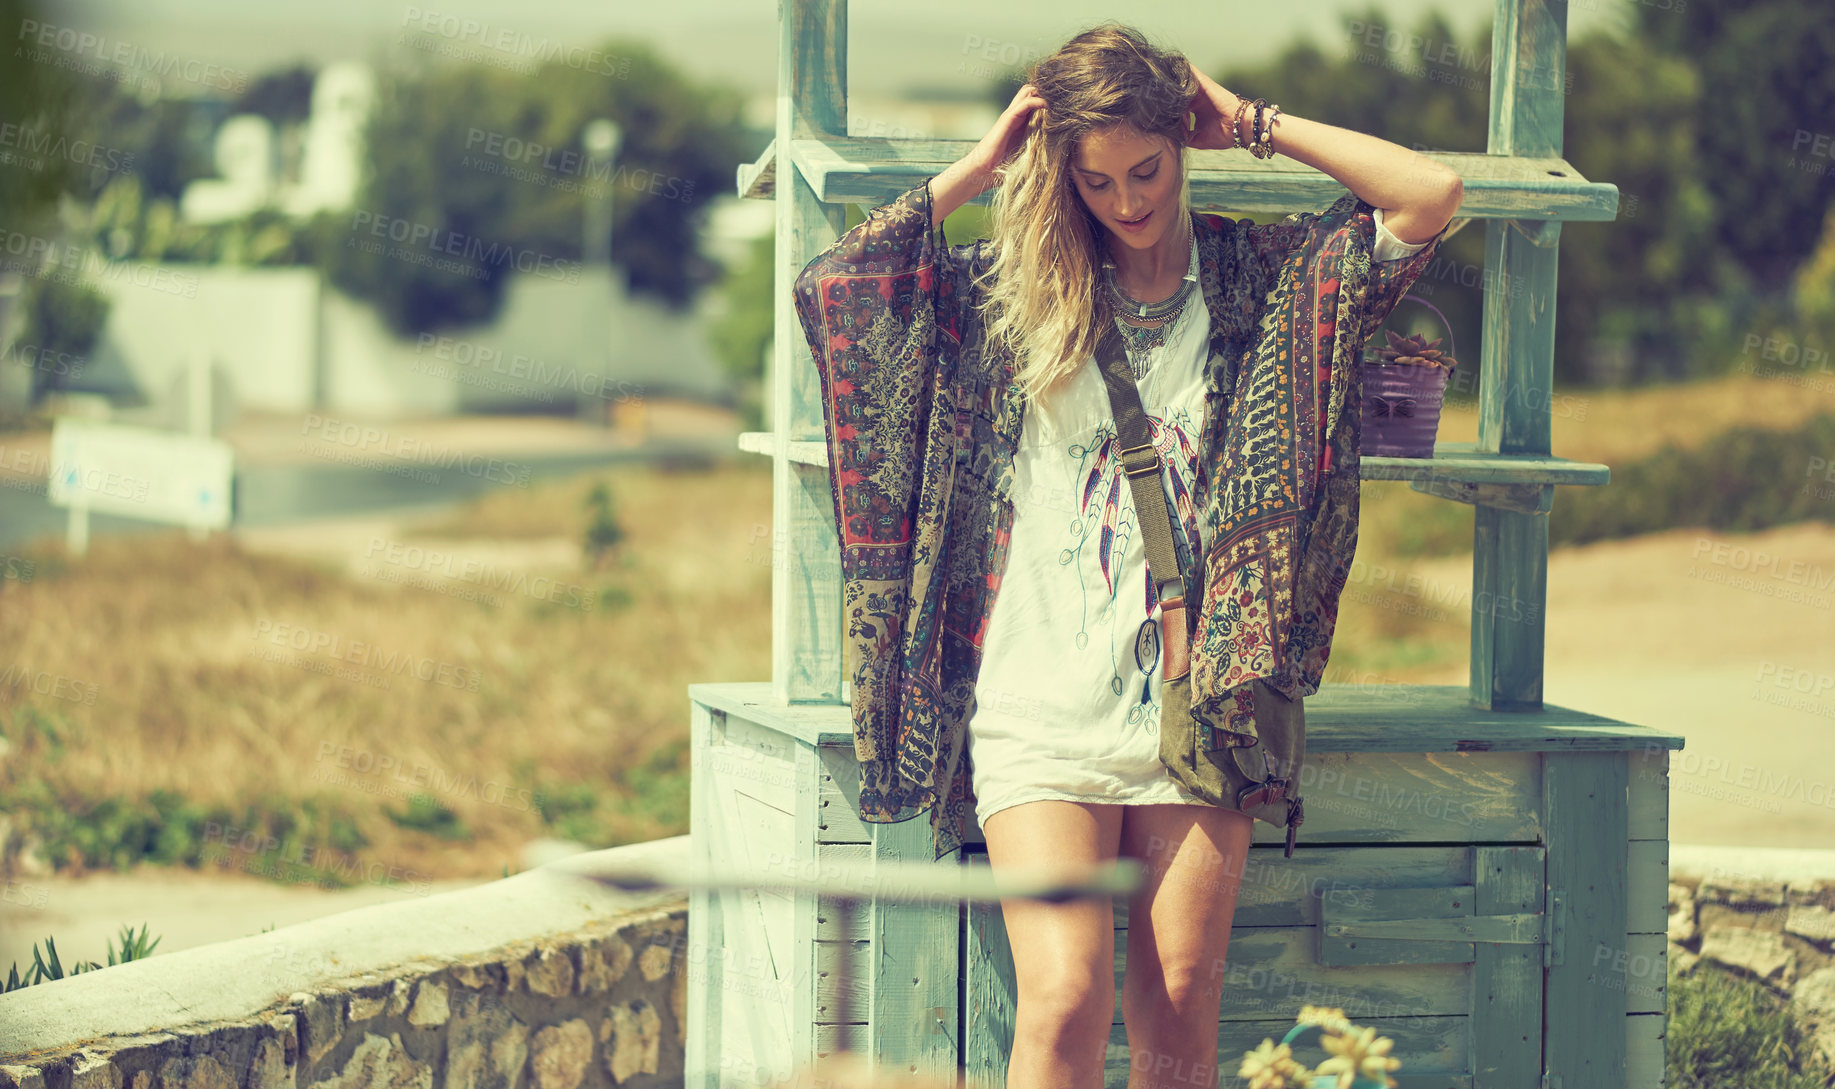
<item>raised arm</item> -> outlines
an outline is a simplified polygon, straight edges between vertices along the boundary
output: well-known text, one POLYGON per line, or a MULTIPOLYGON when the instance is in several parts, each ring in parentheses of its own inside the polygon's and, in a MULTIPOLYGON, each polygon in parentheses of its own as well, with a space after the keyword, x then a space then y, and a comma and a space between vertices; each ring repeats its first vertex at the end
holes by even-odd
POLYGON ((1026 83, 1019 88, 1007 107, 973 150, 934 177, 931 183, 931 195, 933 202, 933 225, 940 225, 946 216, 997 183, 996 167, 1006 162, 1024 142, 1034 111, 1045 107, 1045 100, 1036 93, 1033 83, 1026 83))
MULTIPOLYGON (((1383 225, 1402 243, 1413 244, 1433 240, 1453 217, 1464 195, 1461 177, 1450 168, 1414 150, 1374 136, 1296 116, 1282 110, 1272 130, 1271 141, 1275 151, 1330 175, 1363 201, 1384 211, 1383 225)), ((1232 146, 1228 130, 1242 99, 1193 67, 1202 89, 1192 102, 1196 121, 1190 146, 1202 148, 1226 148, 1232 146)), ((1245 112, 1233 146, 1246 147, 1252 136, 1252 116, 1245 112)))

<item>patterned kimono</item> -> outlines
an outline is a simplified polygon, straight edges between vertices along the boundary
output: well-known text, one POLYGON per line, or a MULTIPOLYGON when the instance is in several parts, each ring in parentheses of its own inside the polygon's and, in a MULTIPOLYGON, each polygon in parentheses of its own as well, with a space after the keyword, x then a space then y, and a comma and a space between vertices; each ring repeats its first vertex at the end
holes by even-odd
MULTIPOLYGON (((938 859, 960 847, 975 813, 965 738, 986 627, 1000 584, 1013 517, 1013 462, 1024 419, 1012 351, 984 341, 982 275, 995 255, 990 240, 954 246, 933 226, 929 180, 877 209, 808 264, 795 282, 796 309, 818 370, 841 563, 844 662, 850 681, 862 821, 892 824, 929 811, 938 859)), ((1215 215, 1195 215, 1201 291, 1211 319, 1196 496, 1207 548, 1196 591, 1197 629, 1191 648, 1193 702, 1214 724, 1201 744, 1215 750, 1256 736, 1253 680, 1260 679, 1293 700, 1317 692, 1329 654, 1338 604, 1358 538, 1361 349, 1432 259, 1445 230, 1407 259, 1373 263, 1374 208, 1347 191, 1322 213, 1300 213, 1266 226, 1215 215)))

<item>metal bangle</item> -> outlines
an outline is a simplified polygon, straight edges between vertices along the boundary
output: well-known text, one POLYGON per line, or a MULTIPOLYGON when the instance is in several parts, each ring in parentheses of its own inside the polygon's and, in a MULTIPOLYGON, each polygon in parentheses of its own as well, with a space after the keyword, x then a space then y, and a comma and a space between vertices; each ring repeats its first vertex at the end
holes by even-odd
POLYGON ((1252 147, 1252 141, 1245 143, 1240 141, 1236 135, 1239 129, 1246 111, 1252 106, 1252 100, 1239 98, 1239 105, 1234 115, 1231 126, 1232 132, 1233 146, 1252 147))

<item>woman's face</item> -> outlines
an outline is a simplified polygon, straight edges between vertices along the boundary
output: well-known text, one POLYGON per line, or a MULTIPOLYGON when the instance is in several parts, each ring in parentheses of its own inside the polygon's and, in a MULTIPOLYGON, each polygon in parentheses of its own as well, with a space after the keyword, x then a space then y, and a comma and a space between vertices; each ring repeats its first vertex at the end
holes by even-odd
POLYGON ((1176 148, 1164 137, 1148 136, 1121 125, 1091 131, 1078 141, 1070 164, 1074 183, 1086 206, 1120 242, 1134 249, 1149 249, 1177 227, 1176 221, 1182 180, 1176 148))

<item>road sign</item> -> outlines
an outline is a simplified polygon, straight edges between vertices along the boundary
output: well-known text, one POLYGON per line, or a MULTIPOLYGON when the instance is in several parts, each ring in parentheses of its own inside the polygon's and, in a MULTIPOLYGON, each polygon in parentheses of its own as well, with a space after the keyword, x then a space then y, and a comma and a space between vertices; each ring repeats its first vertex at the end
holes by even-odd
POLYGON ((227 442, 209 437, 59 416, 53 424, 47 494, 54 505, 206 529, 227 528, 232 518, 233 451, 227 442))

